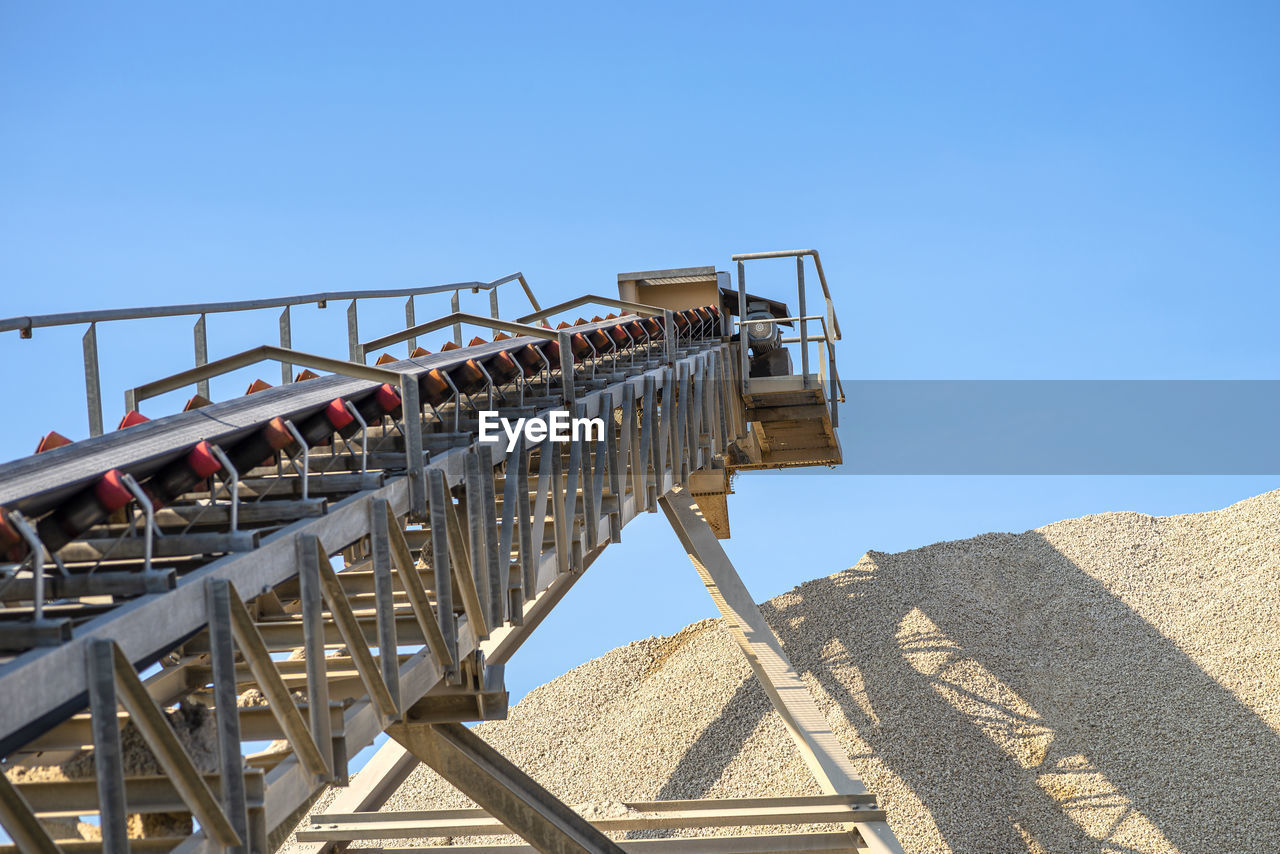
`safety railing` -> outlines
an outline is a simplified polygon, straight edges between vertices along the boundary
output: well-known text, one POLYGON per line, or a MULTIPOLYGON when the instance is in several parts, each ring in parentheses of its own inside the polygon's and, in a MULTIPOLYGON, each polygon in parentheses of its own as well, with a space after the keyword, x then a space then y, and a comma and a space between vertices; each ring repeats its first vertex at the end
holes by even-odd
MULTIPOLYGON (((804 249, 736 254, 731 258, 737 265, 739 307, 742 317, 739 321, 740 326, 745 319, 747 300, 745 274, 745 261, 794 257, 796 261, 797 301, 797 316, 775 319, 776 323, 793 322, 798 324, 798 335, 781 338, 781 344, 800 344, 802 388, 808 388, 810 384, 810 362, 809 345, 816 342, 819 346, 819 381, 827 386, 830 413, 833 425, 838 423, 838 402, 843 402, 844 398, 837 371, 835 355, 835 342, 841 339, 840 327, 818 251, 813 249, 804 249), (812 257, 823 294, 825 311, 823 315, 808 315, 807 308, 804 257, 812 257), (809 335, 809 324, 812 320, 820 322, 823 335, 809 335)), ((749 379, 749 347, 740 346, 741 372, 745 392, 749 379)))
MULTIPOLYGON (((82 340, 86 402, 90 436, 103 434, 102 395, 97 330, 98 323, 168 317, 196 316, 193 333, 195 368, 208 364, 207 315, 283 308, 279 318, 279 347, 292 350, 291 307, 314 304, 325 309, 329 302, 350 300, 346 314, 349 358, 352 362, 361 361, 358 321, 358 303, 363 300, 405 298, 405 327, 416 326, 414 297, 451 292, 451 310, 456 313, 460 310, 461 291, 479 292, 488 290, 491 318, 499 317, 498 290, 501 285, 518 281, 535 312, 541 308, 523 273, 515 272, 488 282, 472 281, 409 288, 335 291, 272 298, 119 309, 96 310, 4 318, 0 320, 0 332, 18 331, 21 338, 31 339, 36 328, 89 324, 82 340)), ((292 381, 292 363, 281 361, 281 382, 286 385, 292 381)), ((206 378, 197 385, 197 393, 206 398, 210 396, 206 378)), ((461 344, 461 326, 455 326, 455 342, 461 344)))

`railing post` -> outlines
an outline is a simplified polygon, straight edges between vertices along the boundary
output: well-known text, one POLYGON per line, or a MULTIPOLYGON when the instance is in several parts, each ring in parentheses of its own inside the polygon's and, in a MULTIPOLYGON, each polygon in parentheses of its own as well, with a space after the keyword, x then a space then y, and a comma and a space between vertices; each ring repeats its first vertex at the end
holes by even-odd
POLYGON ((489 290, 490 316, 495 319, 499 318, 498 288, 495 286, 489 290))
POLYGON ((741 387, 744 394, 747 389, 749 373, 749 361, 746 330, 745 323, 747 307, 747 299, 745 283, 745 265, 743 261, 737 261, 738 289, 738 314, 739 318, 738 333, 740 355, 741 381, 741 387))
MULTIPOLYGON (((405 314, 406 330, 416 326, 414 298, 412 295, 407 298, 405 306, 405 314)), ((417 348, 417 336, 413 336, 408 339, 407 343, 410 354, 417 348)))
POLYGON ((102 403, 96 330, 96 322, 89 324, 82 341, 84 361, 86 399, 90 436, 103 435, 102 403))
MULTIPOLYGON (((456 314, 460 312, 460 302, 459 291, 455 290, 452 295, 451 300, 451 313, 456 314)), ((453 342, 461 346, 462 340, 462 330, 461 323, 455 323, 453 326, 453 342)))
POLYGON ((349 361, 365 364, 365 359, 362 353, 359 341, 357 309, 357 299, 352 299, 347 310, 347 324, 349 351, 349 361))
MULTIPOLYGON (((193 331, 195 366, 202 367, 208 363, 208 355, 206 325, 206 314, 200 314, 193 331)), ((207 399, 211 399, 209 380, 205 379, 197 383, 197 393, 207 399)))
POLYGON ((806 313, 803 254, 796 257, 798 290, 798 310, 801 353, 802 388, 809 388, 809 372, 808 343, 806 313))
MULTIPOLYGON (((292 349, 291 336, 291 321, 290 306, 285 306, 279 318, 279 337, 280 347, 284 349, 292 349)), ((281 384, 290 384, 292 377, 292 364, 287 362, 281 362, 281 384)))

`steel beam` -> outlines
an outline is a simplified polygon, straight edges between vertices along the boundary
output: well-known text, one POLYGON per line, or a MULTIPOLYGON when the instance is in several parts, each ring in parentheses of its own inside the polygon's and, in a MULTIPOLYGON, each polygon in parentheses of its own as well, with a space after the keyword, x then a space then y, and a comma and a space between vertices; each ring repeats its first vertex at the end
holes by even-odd
MULTIPOLYGON (((868 793, 844 750, 784 651, 688 490, 676 487, 658 501, 690 559, 760 683, 786 725, 802 757, 825 793, 861 795, 868 793)), ((901 854, 903 849, 884 819, 859 822, 855 824, 870 850, 879 854, 901 854)))
POLYGON ((409 725, 397 724, 387 730, 390 736, 510 829, 523 838, 542 854, 622 854, 622 849, 569 807, 557 799, 462 724, 409 725))

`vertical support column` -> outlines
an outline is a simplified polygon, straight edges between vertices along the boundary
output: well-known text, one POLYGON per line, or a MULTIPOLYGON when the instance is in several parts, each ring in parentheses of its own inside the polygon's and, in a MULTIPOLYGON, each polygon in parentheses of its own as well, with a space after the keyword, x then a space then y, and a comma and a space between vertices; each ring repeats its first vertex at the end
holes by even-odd
POLYGON ((574 358, 571 348, 571 337, 569 332, 561 330, 558 334, 558 341, 562 389, 563 405, 567 408, 573 404, 576 398, 574 383, 574 358))
POLYGON ((747 379, 749 375, 749 359, 747 341, 746 328, 744 324, 747 311, 747 299, 745 281, 745 263, 740 260, 737 264, 738 288, 738 320, 738 342, 740 358, 741 384, 741 389, 744 394, 747 390, 747 379))
POLYGON ((410 373, 401 374, 400 389, 406 460, 409 483, 409 517, 414 521, 425 521, 427 511, 421 403, 417 379, 410 373))
MULTIPOLYGON (((627 415, 630 409, 625 404, 621 404, 622 412, 622 420, 616 436, 615 431, 615 402, 612 395, 606 395, 608 413, 605 419, 605 438, 597 446, 597 453, 603 452, 606 459, 609 489, 617 502, 618 510, 608 514, 610 543, 617 543, 621 541, 622 516, 622 503, 625 496, 626 474, 629 452, 627 415)), ((624 400, 629 399, 631 388, 629 384, 622 384, 624 400)))
POLYGON ((491 600, 488 579, 487 542, 479 457, 475 451, 471 451, 465 457, 465 488, 470 564, 469 568, 479 599, 481 614, 486 625, 493 626, 493 615, 490 610, 491 600))
MULTIPOLYGON (((291 334, 291 309, 286 304, 279 317, 279 346, 284 349, 292 349, 291 334)), ((292 364, 287 362, 281 362, 281 384, 289 384, 292 380, 292 364)))
MULTIPOLYGON (((412 295, 407 298, 405 306, 405 317, 406 329, 413 328, 416 324, 414 298, 412 295)), ((409 338, 407 344, 410 353, 417 348, 418 344, 416 335, 409 338)))
POLYGON ((563 464, 560 453, 560 446, 548 439, 543 442, 542 461, 541 465, 545 466, 550 457, 550 489, 549 494, 553 519, 554 539, 556 552, 557 572, 561 574, 568 572, 570 567, 569 558, 570 549, 569 536, 571 529, 571 521, 566 519, 566 504, 565 487, 562 481, 563 464))
POLYGON ((98 436, 103 434, 103 419, 99 362, 96 329, 96 323, 90 323, 83 337, 82 343, 84 362, 86 401, 90 436, 98 436))
POLYGON ((359 339, 357 299, 352 299, 348 307, 346 315, 349 352, 349 361, 365 364, 366 359, 361 351, 359 339))
MULTIPOLYGON (((213 687, 221 781, 222 808, 236 833, 243 840, 249 840, 243 758, 241 753, 239 715, 237 705, 237 684, 231 619, 229 582, 224 579, 210 579, 206 586, 206 600, 208 612, 213 687)), ((238 853, 248 851, 246 844, 230 849, 238 853)))
POLYGON ((124 784, 123 760, 115 685, 113 642, 108 640, 96 640, 88 643, 86 660, 99 805, 103 854, 127 854, 129 849, 124 784))
MULTIPOLYGON (((580 448, 580 476, 579 480, 583 507, 583 528, 587 550, 593 549, 598 545, 597 486, 596 473, 603 461, 593 454, 593 445, 585 431, 580 439, 574 439, 574 449, 580 448)), ((586 404, 577 404, 575 417, 581 419, 586 417, 586 404)))
MULTIPOLYGON (((206 315, 201 313, 193 329, 195 367, 202 367, 208 363, 208 355, 206 325, 206 315)), ((197 393, 207 399, 211 398, 209 380, 205 379, 197 382, 197 393)))
POLYGON ((677 329, 674 320, 674 312, 669 309, 664 309, 663 314, 663 323, 666 360, 668 364, 673 364, 678 354, 677 329))
POLYGON ((452 576, 448 538, 448 517, 445 502, 449 500, 444 472, 436 467, 428 471, 429 515, 431 534, 431 561, 434 578, 437 616, 450 658, 455 663, 452 672, 453 680, 458 678, 462 671, 458 661, 456 615, 453 601, 452 576))
POLYGON ((578 492, 582 488, 583 454, 583 441, 571 441, 569 446, 568 469, 566 474, 562 508, 567 527, 566 553, 565 557, 569 562, 569 571, 580 572, 581 566, 580 562, 582 535, 579 525, 578 504, 578 492))
MULTIPOLYGON (((516 514, 519 542, 519 564, 522 588, 519 609, 513 601, 513 618, 522 617, 524 599, 533 598, 536 592, 536 572, 541 543, 535 543, 533 537, 529 491, 529 452, 521 438, 518 449, 516 478, 518 482, 516 494, 516 514)), ((542 525, 539 525, 539 537, 541 537, 542 525)), ((511 477, 509 464, 507 477, 511 477)))
POLYGON ((302 608, 310 730, 327 768, 332 771, 334 764, 332 729, 329 714, 329 694, 325 656, 322 590, 320 576, 318 539, 314 535, 302 534, 295 539, 299 574, 299 597, 302 608))
POLYGON ((644 380, 640 436, 640 462, 638 474, 644 493, 641 507, 652 512, 658 512, 655 504, 657 493, 656 476, 660 476, 660 468, 653 463, 654 455, 653 451, 656 420, 656 377, 645 375, 644 380), (656 475, 650 474, 651 466, 656 475))
POLYGON ((506 587, 503 575, 504 566, 509 567, 509 553, 501 554, 496 515, 496 497, 494 483, 493 445, 483 444, 478 447, 477 453, 480 488, 480 508, 483 512, 487 584, 489 598, 488 609, 490 629, 497 629, 505 620, 506 587))
POLYGON ((375 599, 380 671, 396 708, 401 708, 401 696, 399 678, 398 645, 395 616, 394 585, 392 574, 388 503, 383 499, 373 499, 368 502, 370 518, 370 550, 375 589, 375 599))

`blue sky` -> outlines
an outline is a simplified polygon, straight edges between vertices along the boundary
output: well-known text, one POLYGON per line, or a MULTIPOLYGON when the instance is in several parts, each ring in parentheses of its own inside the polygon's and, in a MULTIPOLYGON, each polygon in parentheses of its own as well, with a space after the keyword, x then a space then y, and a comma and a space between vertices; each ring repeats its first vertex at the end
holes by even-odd
MULTIPOLYGON (((843 322, 842 375, 866 379, 1272 379, 1280 376, 1276 334, 1280 209, 1280 8, 1273 4, 1081 3, 788 4, 379 5, 9 4, 0 13, 0 316, 488 278, 522 269, 545 303, 590 291, 610 292, 619 270, 728 263, 731 253, 813 245, 821 250, 843 322)), ((1084 513, 1118 509, 1163 513, 1211 509, 1279 485, 1274 477, 1002 478, 744 477, 732 502, 732 554, 760 598, 853 564, 865 549, 895 550, 993 529, 1017 530, 1084 513)), ((515 694, 634 637, 673 631, 712 610, 674 538, 657 515, 636 521, 511 666, 508 680, 515 694)), ((24 456, 46 430, 87 435, 80 385, 79 328, 0 335, 10 418, 0 422, 0 458, 24 456)), ((166 321, 101 328, 108 426, 120 419, 123 389, 190 365, 189 322, 166 321)), ((274 313, 250 320, 209 319, 211 356, 228 355, 274 336, 274 313)), ((342 306, 295 315, 295 347, 342 354, 342 306)), ((752 288, 785 296, 793 268, 782 262, 753 269, 752 288)), ((363 331, 389 331, 400 306, 361 309, 363 331)), ((444 301, 418 305, 419 319, 448 310, 444 301)), ((234 395, 252 378, 237 377, 214 391, 234 395)))

